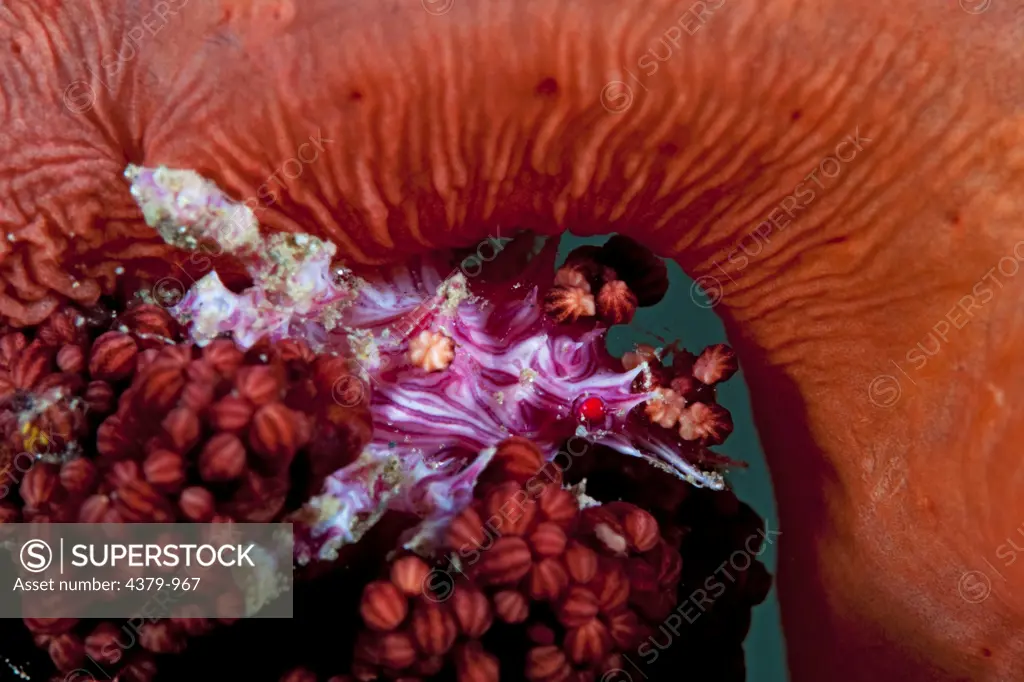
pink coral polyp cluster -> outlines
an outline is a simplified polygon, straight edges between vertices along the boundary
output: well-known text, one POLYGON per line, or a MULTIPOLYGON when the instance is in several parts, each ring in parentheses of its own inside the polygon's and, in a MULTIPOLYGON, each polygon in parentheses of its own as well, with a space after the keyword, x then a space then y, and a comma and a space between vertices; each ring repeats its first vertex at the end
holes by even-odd
MULTIPOLYGON (((200 345, 229 334, 244 349, 263 339, 299 338, 319 353, 334 353, 349 358, 361 383, 334 392, 340 403, 368 390, 375 433, 359 458, 327 479, 322 492, 309 501, 298 517, 304 524, 297 560, 331 559, 341 546, 354 542, 388 510, 415 513, 422 522, 405 536, 406 546, 426 554, 435 551, 450 520, 472 500, 477 477, 492 456, 494 444, 512 435, 530 438, 550 460, 562 444, 573 437, 645 459, 698 486, 723 488, 718 459, 703 448, 728 434, 719 408, 711 400, 685 399, 675 390, 676 406, 661 403, 673 389, 652 380, 652 362, 634 362, 628 369, 604 347, 607 324, 630 320, 637 304, 650 305, 664 295, 664 266, 642 247, 619 236, 612 250, 583 247, 555 274, 556 240, 549 240, 525 261, 502 265, 524 251, 510 248, 489 265, 498 274, 513 268, 517 273, 496 286, 489 276, 486 297, 479 295, 477 283, 440 256, 361 277, 331 263, 335 247, 308 235, 261 236, 253 214, 191 171, 131 168, 127 174, 146 218, 169 242, 188 248, 212 239, 246 266, 254 284, 240 294, 227 290, 214 272, 198 282, 173 311, 200 345), (701 463, 717 463, 708 472, 701 463)), ((679 372, 688 381, 698 372, 718 381, 729 371, 719 354, 679 372)))

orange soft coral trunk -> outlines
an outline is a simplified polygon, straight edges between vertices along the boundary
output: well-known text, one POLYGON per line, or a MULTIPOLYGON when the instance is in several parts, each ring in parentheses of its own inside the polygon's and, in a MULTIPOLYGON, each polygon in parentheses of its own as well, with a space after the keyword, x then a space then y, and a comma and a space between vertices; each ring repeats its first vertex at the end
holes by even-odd
POLYGON ((0 9, 0 263, 0 316, 13 325, 38 324, 66 298, 89 306, 104 293, 132 294, 196 265, 161 244, 139 214, 121 174, 128 163, 193 168, 251 207, 266 228, 328 237, 352 263, 373 264, 486 237, 499 225, 544 232, 628 233, 674 258, 714 292, 742 359, 779 498, 783 528, 779 584, 794 680, 999 680, 1024 678, 1022 563, 1003 566, 991 557, 1020 524, 1016 446, 1024 435, 1013 409, 1024 400, 1024 371, 1019 362, 1022 296, 1010 268, 1022 254, 1021 55, 1017 33, 1020 1, 977 3, 707 0, 703 2, 580 0, 417 2, 106 0, 67 4, 13 0, 0 9), (1001 568, 984 600, 964 599, 957 584, 988 561, 1001 568), (924 364, 907 355, 922 343, 924 364))

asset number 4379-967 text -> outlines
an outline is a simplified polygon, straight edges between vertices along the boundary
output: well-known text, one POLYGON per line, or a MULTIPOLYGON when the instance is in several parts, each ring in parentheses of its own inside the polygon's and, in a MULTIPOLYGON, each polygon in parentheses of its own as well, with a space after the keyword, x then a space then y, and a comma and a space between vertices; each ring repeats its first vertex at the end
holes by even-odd
POLYGON ((200 577, 182 578, 175 577, 170 579, 158 578, 145 578, 139 577, 127 580, 125 585, 129 590, 144 591, 161 590, 165 589, 172 590, 190 591, 199 588, 200 577))

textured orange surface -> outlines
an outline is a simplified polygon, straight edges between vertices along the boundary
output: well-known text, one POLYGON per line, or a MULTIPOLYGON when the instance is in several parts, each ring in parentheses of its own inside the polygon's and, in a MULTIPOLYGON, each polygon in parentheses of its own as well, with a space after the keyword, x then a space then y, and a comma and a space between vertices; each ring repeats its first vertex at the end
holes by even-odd
POLYGON ((800 1, 504 0, 105 1, 67 3, 8 0, 0 10, 0 197, 1 315, 17 324, 38 322, 65 296, 87 303, 117 286, 115 267, 124 266, 123 284, 211 267, 168 252, 141 221, 120 175, 127 162, 194 168, 255 207, 266 226, 329 236, 351 262, 375 263, 442 246, 469 243, 511 226, 584 233, 627 232, 675 258, 715 294, 742 359, 777 490, 782 521, 779 588, 794 680, 1024 680, 1024 564, 1006 544, 1024 522, 1018 453, 1024 427, 1014 414, 1024 398, 1024 367, 1021 363, 1022 139, 1024 3, 1017 0, 800 1))

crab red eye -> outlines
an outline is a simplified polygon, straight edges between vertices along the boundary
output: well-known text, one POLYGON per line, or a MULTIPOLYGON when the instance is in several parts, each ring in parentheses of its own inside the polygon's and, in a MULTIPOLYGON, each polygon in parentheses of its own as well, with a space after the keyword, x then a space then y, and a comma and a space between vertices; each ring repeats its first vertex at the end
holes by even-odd
POLYGON ((580 418, 589 421, 598 421, 603 419, 606 415, 606 407, 604 402, 599 396, 591 396, 579 403, 577 410, 580 418))

